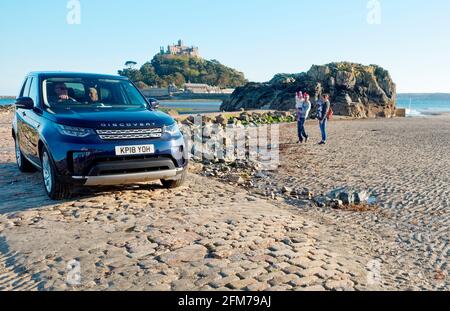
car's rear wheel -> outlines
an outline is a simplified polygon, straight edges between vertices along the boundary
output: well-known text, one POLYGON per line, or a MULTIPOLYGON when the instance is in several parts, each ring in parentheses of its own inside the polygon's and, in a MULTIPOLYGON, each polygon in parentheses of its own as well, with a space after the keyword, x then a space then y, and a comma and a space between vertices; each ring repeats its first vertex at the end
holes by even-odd
POLYGON ((42 173, 44 183, 44 187, 48 196, 53 200, 61 200, 70 197, 71 192, 70 191, 70 185, 59 182, 56 176, 56 170, 53 162, 47 150, 44 147, 41 153, 42 173))
POLYGON ((20 149, 20 145, 16 138, 15 143, 15 148, 16 162, 18 167, 21 172, 25 172, 25 173, 29 172, 33 172, 36 170, 34 166, 25 158, 21 150, 20 149))
POLYGON ((179 178, 175 180, 161 180, 163 187, 170 189, 177 188, 183 185, 186 179, 187 175, 187 169, 185 169, 179 178))

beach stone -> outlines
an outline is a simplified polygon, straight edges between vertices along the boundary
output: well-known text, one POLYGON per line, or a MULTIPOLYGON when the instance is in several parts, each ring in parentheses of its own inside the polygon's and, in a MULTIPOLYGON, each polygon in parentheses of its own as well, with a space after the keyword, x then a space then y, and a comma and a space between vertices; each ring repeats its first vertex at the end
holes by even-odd
POLYGON ((254 176, 257 178, 262 179, 267 178, 267 175, 262 172, 257 172, 254 176))
POLYGON ((339 188, 332 191, 328 194, 329 198, 334 200, 332 205, 336 205, 337 202, 340 207, 339 200, 345 205, 357 204, 356 205, 368 203, 370 196, 369 191, 365 190, 360 190, 350 189, 343 187, 345 188, 339 188))
POLYGON ((320 196, 318 196, 313 199, 313 200, 316 205, 321 208, 326 207, 328 202, 328 199, 326 197, 320 196))
POLYGON ((284 186, 281 190, 281 192, 285 194, 288 193, 289 193, 289 194, 293 192, 293 189, 286 186, 284 186))
POLYGON ((354 200, 353 194, 351 194, 347 191, 341 191, 343 192, 339 193, 339 200, 340 200, 346 205, 348 205, 353 204, 354 200))
POLYGON ((333 200, 331 204, 331 207, 335 209, 339 209, 340 208, 344 206, 342 205, 344 205, 342 200, 336 199, 337 200, 333 200))
POLYGON ((134 257, 138 258, 142 258, 153 254, 156 252, 155 248, 159 245, 155 243, 152 244, 146 241, 140 242, 142 241, 134 241, 132 242, 128 242, 125 247, 126 247, 127 251, 134 257))
POLYGON ((154 242, 156 246, 163 246, 173 250, 185 247, 189 245, 199 238, 199 235, 195 233, 191 232, 185 232, 178 234, 174 235, 158 236, 154 237, 150 236, 149 235, 148 240, 154 242))
POLYGON ((227 125, 228 121, 227 118, 222 115, 218 115, 215 120, 216 123, 224 126, 227 125))
POLYGON ((342 188, 337 188, 331 191, 330 192, 328 195, 329 198, 334 199, 338 198, 341 192, 345 192, 347 189, 344 187, 340 187, 342 188))
POLYGON ((236 175, 232 174, 227 177, 227 180, 233 183, 235 183, 239 185, 244 184, 245 182, 245 181, 240 175, 236 175))
POLYGON ((207 253, 207 248, 201 245, 191 245, 171 252, 160 255, 158 259, 162 262, 171 265, 175 265, 181 263, 200 261, 200 260, 204 259, 207 253))
POLYGON ((368 191, 357 191, 353 193, 354 201, 355 204, 363 204, 368 203, 370 195, 369 195, 368 191))

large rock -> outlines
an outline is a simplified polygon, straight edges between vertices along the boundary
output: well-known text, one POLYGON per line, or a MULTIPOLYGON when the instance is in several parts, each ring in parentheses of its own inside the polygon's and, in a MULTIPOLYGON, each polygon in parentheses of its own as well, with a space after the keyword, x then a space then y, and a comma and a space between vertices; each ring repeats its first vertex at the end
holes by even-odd
POLYGON ((339 188, 332 191, 327 195, 331 199, 337 199, 343 202, 344 205, 349 205, 354 204, 358 205, 361 204, 369 204, 371 200, 370 195, 370 193, 366 190, 353 189, 345 187, 343 188, 339 188))
POLYGON ((360 64, 341 62, 343 63, 333 63, 321 66, 315 65, 306 73, 294 74, 278 74, 271 81, 264 83, 250 83, 235 90, 230 99, 223 103, 221 110, 230 111, 257 109, 288 110, 295 108, 295 93, 300 90, 308 92, 312 97, 313 107, 312 112, 314 116, 316 109, 315 104, 323 93, 330 93, 332 106, 336 115, 352 116, 358 118, 391 117, 395 115, 396 105, 396 86, 390 76, 388 71, 376 65, 365 66, 360 64))

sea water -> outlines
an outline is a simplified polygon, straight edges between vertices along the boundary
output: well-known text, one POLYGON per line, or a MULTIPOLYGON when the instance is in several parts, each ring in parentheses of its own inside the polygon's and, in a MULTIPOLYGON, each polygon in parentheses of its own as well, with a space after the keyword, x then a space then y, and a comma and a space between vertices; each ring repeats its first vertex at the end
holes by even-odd
MULTIPOLYGON (((427 95, 407 95, 400 94, 397 99, 397 108, 405 108, 407 111, 407 116, 416 117, 438 115, 444 113, 450 113, 450 95, 445 96, 427 95)), ((161 107, 178 110, 179 109, 181 114, 190 113, 206 113, 219 112, 221 103, 220 101, 161 101, 161 107)), ((14 99, 0 99, 0 106, 5 105, 10 105, 14 103, 14 99)))
POLYGON ((178 110, 180 114, 192 114, 211 113, 220 112, 220 107, 223 101, 201 101, 190 100, 186 101, 160 101, 160 106, 164 108, 178 110))
POLYGON ((14 99, 0 99, 0 106, 5 105, 10 105, 14 104, 14 99))
POLYGON ((444 96, 445 95, 438 96, 440 95, 408 95, 399 95, 397 99, 397 108, 405 108, 407 116, 414 117, 423 117, 428 116, 439 115, 445 113, 450 113, 450 95, 444 96))

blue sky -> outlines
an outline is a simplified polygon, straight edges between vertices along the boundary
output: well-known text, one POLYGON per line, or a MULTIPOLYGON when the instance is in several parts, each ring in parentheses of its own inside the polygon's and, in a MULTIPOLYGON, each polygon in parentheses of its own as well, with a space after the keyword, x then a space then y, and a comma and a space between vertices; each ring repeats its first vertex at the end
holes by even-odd
POLYGON ((81 7, 81 25, 69 25, 66 21, 68 0, 0 0, 0 95, 15 95, 25 74, 34 70, 61 70, 116 73, 126 60, 135 60, 140 64, 151 59, 161 46, 183 39, 186 43, 198 46, 203 57, 218 60, 245 73, 248 79, 255 81, 268 81, 275 73, 307 71, 312 64, 322 64, 334 61, 352 61, 367 64, 379 64, 390 71, 401 92, 450 92, 449 76, 450 72, 450 0, 381 0, 381 24, 372 25, 367 22, 369 0, 317 0, 313 1, 289 0, 229 0, 225 1, 209 0, 79 0, 81 7))

